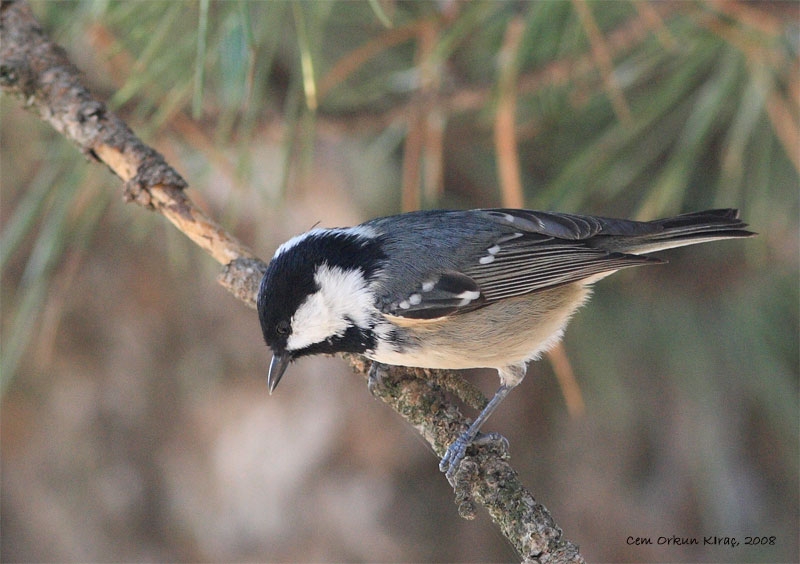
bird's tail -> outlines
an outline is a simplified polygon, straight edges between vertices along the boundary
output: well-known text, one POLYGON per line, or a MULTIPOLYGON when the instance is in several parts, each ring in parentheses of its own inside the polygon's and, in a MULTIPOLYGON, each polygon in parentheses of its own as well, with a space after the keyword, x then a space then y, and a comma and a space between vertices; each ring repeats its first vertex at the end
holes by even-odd
POLYGON ((673 217, 646 222, 639 225, 644 228, 636 236, 616 237, 610 234, 611 245, 602 245, 606 248, 612 248, 617 251, 634 254, 640 254, 709 241, 736 238, 753 237, 756 233, 746 230, 747 224, 740 220, 738 210, 734 209, 718 209, 684 214, 673 217))

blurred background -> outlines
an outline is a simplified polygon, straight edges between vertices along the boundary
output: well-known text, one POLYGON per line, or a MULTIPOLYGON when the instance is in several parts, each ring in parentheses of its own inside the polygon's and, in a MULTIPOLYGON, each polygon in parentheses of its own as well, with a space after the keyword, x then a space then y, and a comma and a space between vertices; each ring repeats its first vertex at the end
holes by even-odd
MULTIPOLYGON (((790 2, 455 2, 204 2, 31 2, 50 35, 65 47, 93 90, 189 181, 191 196, 264 259, 283 241, 315 225, 340 226, 415 208, 462 208, 506 205, 644 219, 713 207, 738 207, 760 237, 668 251, 669 265, 629 270, 603 281, 565 334, 565 349, 585 401, 582 414, 571 414, 549 360, 538 362, 488 425, 511 440, 512 465, 589 561, 797 562, 798 554, 798 171, 800 167, 800 4, 790 2), (698 537, 701 546, 657 545, 658 537, 698 537), (701 545, 706 536, 737 537, 739 547, 701 545), (651 538, 653 546, 630 546, 628 537, 651 538), (744 546, 745 536, 764 538, 765 545, 744 546)), ((483 511, 473 522, 461 519, 432 451, 400 417, 368 394, 364 379, 339 359, 320 357, 297 362, 271 398, 264 384, 269 357, 255 314, 215 283, 219 267, 161 217, 121 201, 121 182, 23 109, 20 99, 0 97, 2 148, 2 374, 0 525, 3 561, 512 561, 517 557, 483 511)), ((496 387, 496 374, 478 371, 468 376, 488 394, 496 387)))

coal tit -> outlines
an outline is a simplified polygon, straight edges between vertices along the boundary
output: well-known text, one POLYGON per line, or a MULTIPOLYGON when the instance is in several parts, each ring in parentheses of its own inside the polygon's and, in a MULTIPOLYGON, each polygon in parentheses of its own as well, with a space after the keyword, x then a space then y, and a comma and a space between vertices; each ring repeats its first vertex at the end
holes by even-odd
POLYGON ((664 262, 642 254, 712 240, 752 236, 734 209, 713 210, 646 222, 516 209, 485 209, 468 211, 420 211, 371 220, 354 227, 310 230, 279 246, 263 278, 256 301, 263 335, 273 354, 267 381, 271 394, 292 360, 311 354, 348 352, 361 354, 380 363, 413 367, 452 369, 487 367, 498 369, 500 388, 467 430, 448 449, 439 466, 451 476, 482 425, 507 394, 524 379, 528 362, 559 341, 570 316, 588 299, 591 284, 622 268, 664 262))

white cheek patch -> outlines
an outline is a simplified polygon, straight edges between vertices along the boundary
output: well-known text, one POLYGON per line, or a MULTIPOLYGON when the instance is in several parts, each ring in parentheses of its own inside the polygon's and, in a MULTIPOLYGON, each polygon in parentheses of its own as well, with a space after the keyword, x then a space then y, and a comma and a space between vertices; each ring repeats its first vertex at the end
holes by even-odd
POLYGON ((375 308, 372 295, 367 288, 367 284, 360 270, 345 270, 338 267, 321 264, 315 274, 315 280, 320 289, 307 297, 297 310, 292 318, 291 325, 292 331, 287 341, 287 351, 296 351, 313 344, 322 342, 332 337, 343 335, 349 326, 354 324, 360 327, 368 327, 375 308))

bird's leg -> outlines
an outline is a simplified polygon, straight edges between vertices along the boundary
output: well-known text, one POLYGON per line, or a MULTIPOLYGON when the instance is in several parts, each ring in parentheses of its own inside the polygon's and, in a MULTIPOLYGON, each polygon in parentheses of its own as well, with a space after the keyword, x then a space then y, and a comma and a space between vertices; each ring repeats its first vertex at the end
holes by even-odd
MULTIPOLYGON (((523 380, 527 366, 526 362, 521 364, 498 370, 502 385, 466 431, 449 446, 439 465, 440 471, 445 472, 449 482, 451 482, 466 452, 467 447, 474 442, 482 426, 512 389, 523 380)), ((491 434, 486 437, 490 440, 497 440, 497 435, 491 434)))
POLYGON ((448 479, 454 475, 461 461, 464 457, 468 446, 473 443, 480 430, 481 427, 508 394, 512 388, 506 385, 501 385, 495 394, 486 406, 465 432, 456 439, 448 448, 440 463, 439 467, 442 472, 446 472, 448 479))

